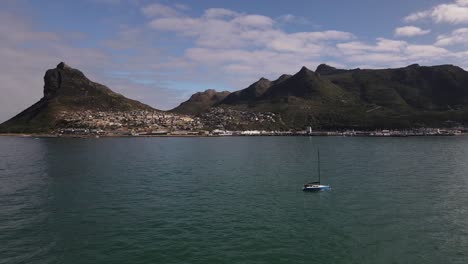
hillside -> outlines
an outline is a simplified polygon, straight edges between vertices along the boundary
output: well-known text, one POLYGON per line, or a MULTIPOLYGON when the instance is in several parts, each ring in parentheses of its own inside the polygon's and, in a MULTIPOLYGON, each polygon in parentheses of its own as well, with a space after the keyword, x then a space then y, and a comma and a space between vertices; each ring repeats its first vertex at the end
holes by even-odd
POLYGON ((228 91, 218 92, 212 89, 208 89, 203 92, 198 92, 194 94, 186 101, 170 111, 179 114, 188 114, 197 115, 204 112, 208 111, 211 107, 220 102, 230 94, 228 91))
POLYGON ((78 113, 83 111, 106 112, 113 112, 136 111, 140 110, 149 111, 156 111, 152 107, 127 98, 119 94, 114 92, 104 85, 90 81, 81 71, 72 68, 61 62, 56 68, 47 70, 44 77, 43 97, 39 101, 9 120, 0 125, 0 132, 24 133, 33 132, 46 132, 54 129, 61 120, 64 114, 78 113))
POLYGON ((301 129, 310 125, 316 128, 329 129, 354 128, 368 129, 381 128, 402 128, 428 126, 440 127, 457 123, 465 123, 468 119, 468 72, 456 66, 448 65, 425 67, 417 65, 393 69, 338 69, 322 63, 317 68, 315 72, 304 67, 297 73, 292 76, 284 75, 274 82, 263 78, 244 89, 234 92, 213 106, 249 112, 273 112, 281 115, 282 122, 277 127, 285 128, 301 129))

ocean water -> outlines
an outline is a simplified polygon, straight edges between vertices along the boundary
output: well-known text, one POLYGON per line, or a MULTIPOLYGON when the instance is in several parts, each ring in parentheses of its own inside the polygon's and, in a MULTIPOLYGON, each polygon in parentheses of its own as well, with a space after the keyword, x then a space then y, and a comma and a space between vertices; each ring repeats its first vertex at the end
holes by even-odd
POLYGON ((63 139, 0 137, 0 263, 134 263, 430 263, 468 263, 468 137, 452 137, 376 138, 344 137, 235 137, 211 138, 129 138, 63 139), (300 189, 305 182, 316 180, 316 155, 318 147, 321 153, 322 182, 332 186, 332 192, 305 193, 300 189))

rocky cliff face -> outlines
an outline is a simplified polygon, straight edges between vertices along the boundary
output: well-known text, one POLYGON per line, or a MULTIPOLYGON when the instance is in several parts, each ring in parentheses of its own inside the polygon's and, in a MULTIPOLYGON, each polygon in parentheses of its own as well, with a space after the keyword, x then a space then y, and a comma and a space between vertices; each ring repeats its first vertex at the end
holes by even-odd
POLYGON ((65 66, 63 62, 58 65, 56 69, 51 69, 47 71, 44 77, 44 97, 45 99, 49 99, 55 96, 61 85, 61 75, 60 71, 61 69, 62 71, 65 66))
POLYGON ((62 62, 55 68, 47 70, 44 79, 44 96, 36 103, 11 119, 0 125, 0 131, 5 132, 45 132, 53 129, 60 120, 60 113, 69 112, 77 112, 87 110, 109 112, 141 110, 155 111, 152 107, 127 98, 114 92, 106 86, 91 81, 80 71, 69 66, 62 62))
POLYGON ((137 101, 126 98, 119 94, 114 92, 106 86, 91 81, 80 71, 69 66, 62 62, 56 68, 48 70, 44 77, 44 99, 50 102, 54 102, 68 108, 83 109, 81 108, 92 109, 102 111, 119 111, 142 110, 153 110, 152 108, 137 101))

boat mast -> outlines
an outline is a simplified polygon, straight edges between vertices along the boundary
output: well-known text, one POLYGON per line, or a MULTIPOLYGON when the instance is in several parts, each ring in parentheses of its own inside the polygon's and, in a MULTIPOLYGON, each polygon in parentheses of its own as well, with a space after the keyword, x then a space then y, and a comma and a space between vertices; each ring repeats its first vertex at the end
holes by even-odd
POLYGON ((320 177, 321 179, 320 170, 320 152, 318 148, 318 157, 317 162, 318 160, 318 167, 317 165, 318 171, 318 178, 319 180, 318 179, 319 185, 321 181, 320 177))

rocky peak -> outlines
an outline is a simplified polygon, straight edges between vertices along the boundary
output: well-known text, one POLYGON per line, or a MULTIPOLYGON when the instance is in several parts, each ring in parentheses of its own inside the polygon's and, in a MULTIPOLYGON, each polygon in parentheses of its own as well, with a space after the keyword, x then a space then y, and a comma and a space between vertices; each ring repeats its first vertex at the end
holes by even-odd
POLYGON ((284 80, 289 78, 293 75, 287 74, 283 74, 276 80, 284 80))
POLYGON ((299 72, 299 73, 303 73, 314 72, 312 71, 305 66, 302 66, 302 67, 299 72))
POLYGON ((318 78, 319 76, 319 74, 311 70, 304 66, 303 66, 299 72, 294 75, 297 78, 318 78))
POLYGON ((243 95, 251 98, 250 99, 261 96, 270 86, 271 88, 272 83, 271 81, 263 77, 247 88, 245 90, 246 93, 243 95))
POLYGON ((293 75, 286 74, 282 74, 284 75, 281 75, 278 79, 274 81, 274 84, 278 84, 290 78, 293 75))
POLYGON ((72 68, 63 62, 60 62, 57 66, 56 68, 59 69, 63 70, 68 69, 72 69, 72 68))
POLYGON ((75 92, 82 90, 86 86, 90 86, 91 84, 90 80, 80 71, 69 66, 63 62, 61 62, 55 67, 57 68, 47 70, 44 79, 44 99, 50 99, 54 97, 58 94, 58 91, 67 90, 69 94, 75 92))
POLYGON ((217 90, 212 89, 208 89, 203 92, 198 92, 194 94, 190 97, 189 101, 198 101, 198 102, 214 100, 220 100, 220 98, 223 98, 229 94, 231 92, 226 91, 220 92, 215 91, 217 90))
POLYGON ((410 64, 412 65, 408 65, 407 68, 417 68, 421 66, 418 64, 410 64))
POLYGON ((212 89, 206 89, 203 93, 209 96, 212 96, 216 94, 217 92, 216 90, 212 89))
POLYGON ((255 83, 254 84, 255 86, 259 86, 264 87, 270 86, 271 82, 271 81, 267 79, 262 77, 263 78, 261 78, 255 83))
POLYGON ((330 66, 326 64, 321 64, 317 67, 316 71, 317 73, 324 74, 330 73, 337 70, 337 68, 330 66))

